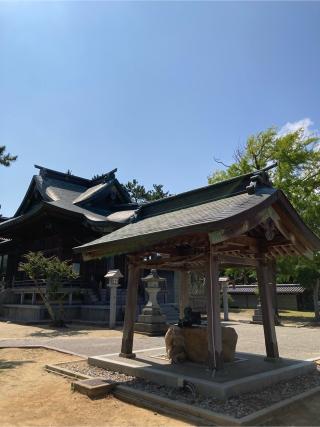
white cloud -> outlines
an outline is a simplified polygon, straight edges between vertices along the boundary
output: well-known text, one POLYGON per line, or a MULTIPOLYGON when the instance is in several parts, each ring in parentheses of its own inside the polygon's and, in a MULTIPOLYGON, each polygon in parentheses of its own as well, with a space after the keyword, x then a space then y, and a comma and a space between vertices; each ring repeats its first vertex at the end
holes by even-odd
POLYGON ((279 136, 283 136, 289 133, 291 133, 303 128, 305 137, 309 137, 309 136, 318 134, 317 130, 315 130, 309 129, 313 126, 314 122, 309 118, 304 118, 295 122, 288 122, 283 126, 281 128, 278 133, 279 136))

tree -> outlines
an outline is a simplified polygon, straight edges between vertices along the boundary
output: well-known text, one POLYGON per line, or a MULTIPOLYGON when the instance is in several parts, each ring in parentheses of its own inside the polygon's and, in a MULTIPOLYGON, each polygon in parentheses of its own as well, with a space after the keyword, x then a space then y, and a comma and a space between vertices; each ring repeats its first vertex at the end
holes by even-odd
POLYGON ((315 316, 315 321, 320 321, 319 297, 320 283, 320 254, 317 253, 312 260, 308 259, 304 257, 289 257, 291 258, 284 257, 280 258, 278 263, 279 269, 278 276, 281 281, 286 282, 291 282, 296 280, 304 286, 304 287, 313 289, 313 300, 315 316))
MULTIPOLYGON (((277 162, 277 166, 269 173, 275 186, 283 190, 293 205, 308 225, 316 234, 320 235, 320 160, 319 137, 315 135, 307 136, 303 129, 283 135, 279 135, 277 129, 274 127, 249 137, 244 147, 236 150, 234 154, 234 162, 223 170, 217 170, 207 179, 210 184, 232 177, 264 168, 273 162, 277 162)), ((287 278, 290 271, 291 280, 296 280, 313 289, 315 306, 315 318, 319 319, 318 297, 320 276, 319 265, 319 254, 311 261, 299 256, 294 260, 285 258, 279 262, 279 275, 287 278)))
MULTIPOLYGON (((12 162, 16 161, 17 157, 18 156, 13 156, 9 153, 5 153, 6 147, 7 146, 0 146, 0 165, 2 165, 6 167, 10 166, 12 162)), ((2 216, 0 213, 0 217, 2 216)), ((1 204, 0 207, 1 209, 1 204)))
POLYGON ((55 256, 48 258, 45 257, 42 252, 29 252, 24 257, 26 261, 19 264, 19 270, 25 272, 28 277, 33 280, 41 297, 44 304, 47 309, 53 324, 55 326, 61 327, 65 325, 64 319, 63 302, 66 294, 62 292, 62 286, 63 282, 76 278, 78 276, 73 272, 72 268, 67 261, 62 261, 55 256), (54 310, 53 304, 56 300, 58 304, 58 311, 54 310), (43 281, 45 281, 45 289, 43 286, 43 281))
POLYGON ((6 147, 7 146, 0 146, 0 165, 7 167, 11 165, 11 163, 17 160, 17 156, 13 156, 9 153, 5 153, 6 147))
POLYGON ((133 179, 132 181, 128 181, 124 186, 128 192, 133 201, 139 203, 143 203, 160 199, 170 196, 169 191, 164 191, 163 185, 159 184, 153 184, 153 188, 150 190, 146 190, 144 186, 139 184, 137 180, 133 179))

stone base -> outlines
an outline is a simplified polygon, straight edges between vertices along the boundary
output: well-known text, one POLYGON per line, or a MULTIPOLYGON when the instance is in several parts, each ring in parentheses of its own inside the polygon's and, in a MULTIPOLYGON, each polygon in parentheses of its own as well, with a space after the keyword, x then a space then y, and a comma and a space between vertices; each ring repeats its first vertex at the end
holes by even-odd
POLYGON ((104 397, 114 389, 116 383, 107 381, 108 380, 104 380, 97 378, 89 379, 77 381, 72 383, 72 388, 73 390, 86 395, 92 399, 104 397))
POLYGON ((252 318, 252 323, 256 323, 261 324, 263 323, 262 319, 262 315, 261 308, 258 308, 254 310, 254 314, 252 318))
POLYGON ((134 327, 134 331, 137 332, 150 336, 158 336, 163 335, 167 332, 168 326, 166 323, 154 323, 136 322, 134 327))
MULTIPOLYGON (((287 381, 292 378, 312 372, 316 372, 316 366, 314 362, 289 359, 279 359, 273 363, 264 361, 264 356, 244 353, 238 353, 237 358, 241 359, 229 364, 222 370, 217 370, 214 376, 210 375, 206 364, 197 364, 190 362, 174 364, 163 358, 163 351, 155 348, 139 352, 139 357, 135 359, 123 359, 116 355, 104 355, 89 357, 88 361, 90 365, 133 376, 167 386, 179 388, 184 381, 193 384, 197 393, 210 397, 215 397, 223 400, 240 394, 262 389, 283 380, 287 381)), ((224 425, 232 425, 228 423, 224 425)))
POLYGON ((160 313, 155 314, 157 315, 151 314, 142 314, 138 316, 138 323, 157 324, 166 324, 166 316, 165 316, 160 313))
MULTIPOLYGON (((197 363, 208 363, 208 346, 207 327, 186 327, 180 328, 175 326, 171 326, 166 335, 165 340, 167 353, 170 359, 175 363, 186 360, 197 363), (185 355, 184 359, 182 356, 183 352, 185 355)), ((222 335, 222 340, 223 360, 226 362, 230 362, 234 361, 236 347, 238 336, 234 328, 228 327, 221 327, 222 335)))

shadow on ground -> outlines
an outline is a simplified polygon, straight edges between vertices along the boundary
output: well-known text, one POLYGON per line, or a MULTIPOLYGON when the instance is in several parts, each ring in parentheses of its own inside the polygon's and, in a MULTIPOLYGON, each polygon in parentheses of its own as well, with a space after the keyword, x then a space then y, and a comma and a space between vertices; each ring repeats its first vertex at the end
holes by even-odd
POLYGON ((0 370, 13 369, 20 366, 24 364, 31 363, 35 363, 35 362, 31 360, 13 361, 9 361, 2 359, 0 359, 0 370))
POLYGON ((49 327, 44 327, 45 330, 36 331, 29 334, 29 337, 37 337, 52 338, 66 336, 68 337, 73 336, 87 335, 91 331, 89 330, 78 330, 66 327, 61 328, 57 328, 51 327, 47 326, 49 327))

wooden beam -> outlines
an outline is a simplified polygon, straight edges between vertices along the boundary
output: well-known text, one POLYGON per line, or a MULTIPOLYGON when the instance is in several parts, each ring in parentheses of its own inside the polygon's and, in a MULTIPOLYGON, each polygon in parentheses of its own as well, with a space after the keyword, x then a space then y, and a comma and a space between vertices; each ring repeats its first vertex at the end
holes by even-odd
POLYGON ((226 243, 230 243, 232 245, 244 246, 248 246, 249 248, 256 249, 258 244, 258 239, 246 235, 242 235, 242 236, 235 237, 233 238, 229 241, 226 243))
POLYGON ((138 266, 132 263, 129 263, 128 270, 128 282, 126 300, 125 313, 122 342, 120 357, 130 358, 134 358, 135 354, 131 352, 133 347, 134 325, 136 316, 137 296, 138 286, 140 278, 140 270, 138 266))
POLYGON ((216 254, 210 254, 207 266, 206 273, 207 308, 207 313, 208 325, 207 329, 208 337, 208 365, 210 370, 219 370, 223 368, 222 338, 220 314, 220 295, 219 272, 219 260, 216 254))
POLYGON ((257 274, 260 297, 261 303, 263 323, 265 342, 267 357, 273 359, 279 358, 279 354, 276 334, 274 318, 274 311, 272 301, 272 286, 269 284, 271 275, 268 267, 269 267, 265 258, 265 254, 260 254, 257 265, 257 274))
POLYGON ((291 228, 296 232, 296 228, 289 217, 286 215, 275 205, 274 207, 270 208, 271 216, 276 226, 283 236, 290 242, 294 245, 296 249, 300 254, 305 256, 310 259, 313 259, 313 252, 308 246, 300 232, 298 233, 294 233, 287 228, 291 228), (299 239, 297 237, 298 234, 299 239))
POLYGON ((218 255, 220 263, 225 264, 232 265, 232 264, 236 265, 251 266, 255 267, 256 265, 256 259, 245 257, 222 254, 224 255, 218 255))
POLYGON ((161 258, 148 260, 140 260, 140 267, 148 269, 150 268, 163 269, 186 269, 188 265, 192 265, 194 263, 205 263, 207 259, 207 255, 200 253, 202 254, 193 255, 170 257, 161 258))
POLYGON ((241 223, 235 225, 227 228, 214 231, 209 233, 210 244, 216 244, 230 239, 230 240, 240 236, 246 233, 270 217, 269 209, 267 208, 256 214, 256 215, 252 216, 241 223))

